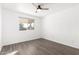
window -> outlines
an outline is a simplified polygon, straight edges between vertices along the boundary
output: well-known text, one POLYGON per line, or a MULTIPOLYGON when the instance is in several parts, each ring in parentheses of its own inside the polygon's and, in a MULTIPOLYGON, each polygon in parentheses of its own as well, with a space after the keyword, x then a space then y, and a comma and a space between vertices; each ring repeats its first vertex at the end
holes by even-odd
POLYGON ((34 30, 34 20, 33 19, 21 18, 19 21, 19 30, 34 30))

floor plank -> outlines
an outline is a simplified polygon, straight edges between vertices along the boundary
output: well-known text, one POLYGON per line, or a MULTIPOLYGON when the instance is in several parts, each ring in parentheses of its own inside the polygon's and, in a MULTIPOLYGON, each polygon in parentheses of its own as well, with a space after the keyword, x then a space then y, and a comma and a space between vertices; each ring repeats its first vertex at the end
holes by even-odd
POLYGON ((74 48, 64 45, 51 41, 45 39, 39 38, 41 39, 37 39, 33 40, 20 43, 9 45, 3 47, 1 53, 0 51, 0 55, 4 55, 10 53, 14 51, 19 51, 14 55, 79 55, 79 49, 74 48))

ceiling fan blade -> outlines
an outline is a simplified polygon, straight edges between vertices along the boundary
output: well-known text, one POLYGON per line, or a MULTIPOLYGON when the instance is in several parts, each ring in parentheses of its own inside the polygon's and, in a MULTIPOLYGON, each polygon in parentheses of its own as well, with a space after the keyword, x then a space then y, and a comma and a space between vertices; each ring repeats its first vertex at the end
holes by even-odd
POLYGON ((42 10, 48 10, 50 8, 42 8, 42 10))

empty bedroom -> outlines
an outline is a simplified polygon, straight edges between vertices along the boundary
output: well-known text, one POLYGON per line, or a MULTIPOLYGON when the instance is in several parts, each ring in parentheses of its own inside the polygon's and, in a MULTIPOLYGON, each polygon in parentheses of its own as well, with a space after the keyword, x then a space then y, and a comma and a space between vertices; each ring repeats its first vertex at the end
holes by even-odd
POLYGON ((0 39, 1 37, 0 42, 0 55, 79 55, 79 3, 0 3, 0 14, 1 12, 0 16, 1 20, 0 18, 0 39))

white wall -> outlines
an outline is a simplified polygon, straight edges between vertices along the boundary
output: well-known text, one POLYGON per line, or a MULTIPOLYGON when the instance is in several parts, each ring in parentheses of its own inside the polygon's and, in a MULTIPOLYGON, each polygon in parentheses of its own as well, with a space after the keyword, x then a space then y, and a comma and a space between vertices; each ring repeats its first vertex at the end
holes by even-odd
POLYGON ((41 30, 40 32, 40 19, 32 16, 26 15, 28 14, 24 14, 17 12, 16 12, 3 8, 2 13, 2 19, 3 17, 2 22, 2 43, 3 45, 7 45, 20 42, 31 40, 35 39, 40 38, 41 35, 40 34, 41 30), (35 29, 34 30, 20 31, 19 30, 19 24, 18 26, 19 22, 18 24, 19 17, 29 17, 35 19, 35 24, 34 25, 35 29))
POLYGON ((79 48, 79 6, 75 6, 75 7, 70 8, 62 11, 60 12, 55 13, 55 14, 52 13, 48 15, 43 19, 43 24, 42 22, 43 28, 43 33, 42 31, 43 35, 43 38, 49 39, 49 40, 61 43, 67 45, 77 48, 79 48))
POLYGON ((1 7, 1 3, 0 6, 0 52, 1 50, 1 45, 2 47, 1 41, 1 37, 2 39, 1 34, 1 19, 2 21, 1 14, 2 16, 1 12, 2 14, 1 10, 2 8, 1 7))
POLYGON ((3 45, 7 45, 16 43, 30 40, 40 38, 45 38, 49 40, 54 41, 67 45, 74 47, 79 48, 79 43, 78 45, 79 41, 79 6, 77 6, 70 8, 56 13, 52 13, 44 17, 46 18, 42 19, 43 21, 41 22, 40 18, 35 18, 37 17, 30 16, 26 14, 21 14, 23 13, 16 12, 3 8, 2 11, 2 43, 3 45), (18 25, 18 21, 20 16, 23 17, 30 17, 34 19, 35 19, 35 30, 19 31, 18 25), (42 28, 42 33, 41 31, 42 28))

